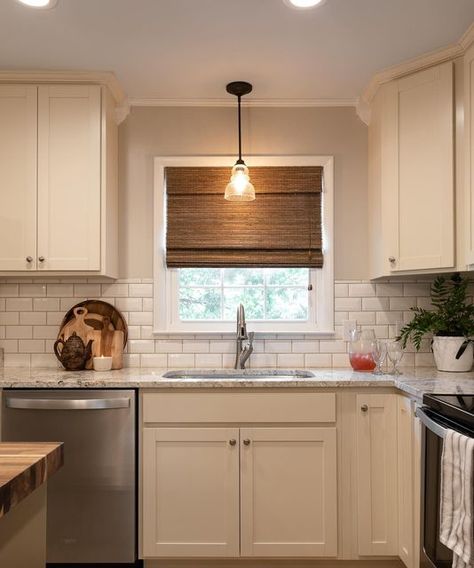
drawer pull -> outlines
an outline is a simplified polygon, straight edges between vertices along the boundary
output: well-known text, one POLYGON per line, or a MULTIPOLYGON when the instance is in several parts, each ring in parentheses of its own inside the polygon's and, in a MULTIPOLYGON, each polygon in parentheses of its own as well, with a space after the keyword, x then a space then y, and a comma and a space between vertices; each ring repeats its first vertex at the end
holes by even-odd
POLYGON ((236 444, 236 439, 230 439, 229 441, 229 445, 231 446, 235 446, 236 444))
POLYGON ((363 404, 361 407, 361 411, 365 413, 366 412, 367 412, 369 408, 367 404, 363 404))
POLYGON ((243 443, 245 446, 249 446, 251 442, 250 439, 245 439, 244 438, 243 443))

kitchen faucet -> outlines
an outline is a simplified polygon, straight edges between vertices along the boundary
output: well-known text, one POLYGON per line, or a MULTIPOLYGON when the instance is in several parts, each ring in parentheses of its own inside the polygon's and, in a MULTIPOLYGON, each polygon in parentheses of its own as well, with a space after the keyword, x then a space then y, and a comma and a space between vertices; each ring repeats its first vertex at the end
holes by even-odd
POLYGON ((247 361, 253 351, 253 346, 254 332, 247 333, 245 318, 245 312, 243 304, 239 304, 237 311, 236 349, 236 358, 234 368, 237 369, 244 369, 247 361))

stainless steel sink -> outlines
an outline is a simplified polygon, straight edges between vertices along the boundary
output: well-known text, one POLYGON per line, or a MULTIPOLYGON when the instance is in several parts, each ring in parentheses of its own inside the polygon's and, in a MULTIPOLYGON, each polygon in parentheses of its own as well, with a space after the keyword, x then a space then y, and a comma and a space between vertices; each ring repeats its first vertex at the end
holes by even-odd
POLYGON ((315 376, 311 371, 301 370, 276 370, 270 369, 248 370, 235 370, 186 370, 168 371, 163 376, 164 378, 175 379, 221 380, 249 380, 268 379, 293 380, 311 378, 315 376))

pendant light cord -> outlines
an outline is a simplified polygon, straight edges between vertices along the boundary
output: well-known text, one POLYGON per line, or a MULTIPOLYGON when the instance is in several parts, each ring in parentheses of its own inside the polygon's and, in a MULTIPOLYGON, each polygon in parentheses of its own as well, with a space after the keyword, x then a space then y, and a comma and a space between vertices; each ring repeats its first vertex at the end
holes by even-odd
POLYGON ((243 163, 242 156, 241 132, 241 97, 242 96, 238 95, 238 130, 239 150, 239 158, 237 163, 241 164, 243 163))

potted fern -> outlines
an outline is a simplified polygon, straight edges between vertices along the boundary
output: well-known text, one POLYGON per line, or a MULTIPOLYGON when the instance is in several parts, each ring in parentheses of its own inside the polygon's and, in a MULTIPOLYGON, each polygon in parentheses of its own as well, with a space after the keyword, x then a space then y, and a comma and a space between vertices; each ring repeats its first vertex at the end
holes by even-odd
POLYGON ((466 372, 471 370, 473 361, 474 311, 474 306, 467 296, 468 279, 463 277, 458 272, 449 277, 438 276, 431 286, 431 300, 433 307, 432 311, 417 307, 410 308, 414 313, 413 319, 401 329, 399 338, 404 349, 410 339, 418 352, 420 348, 423 337, 429 334, 433 335, 432 348, 437 369, 441 371, 460 372, 466 372))

